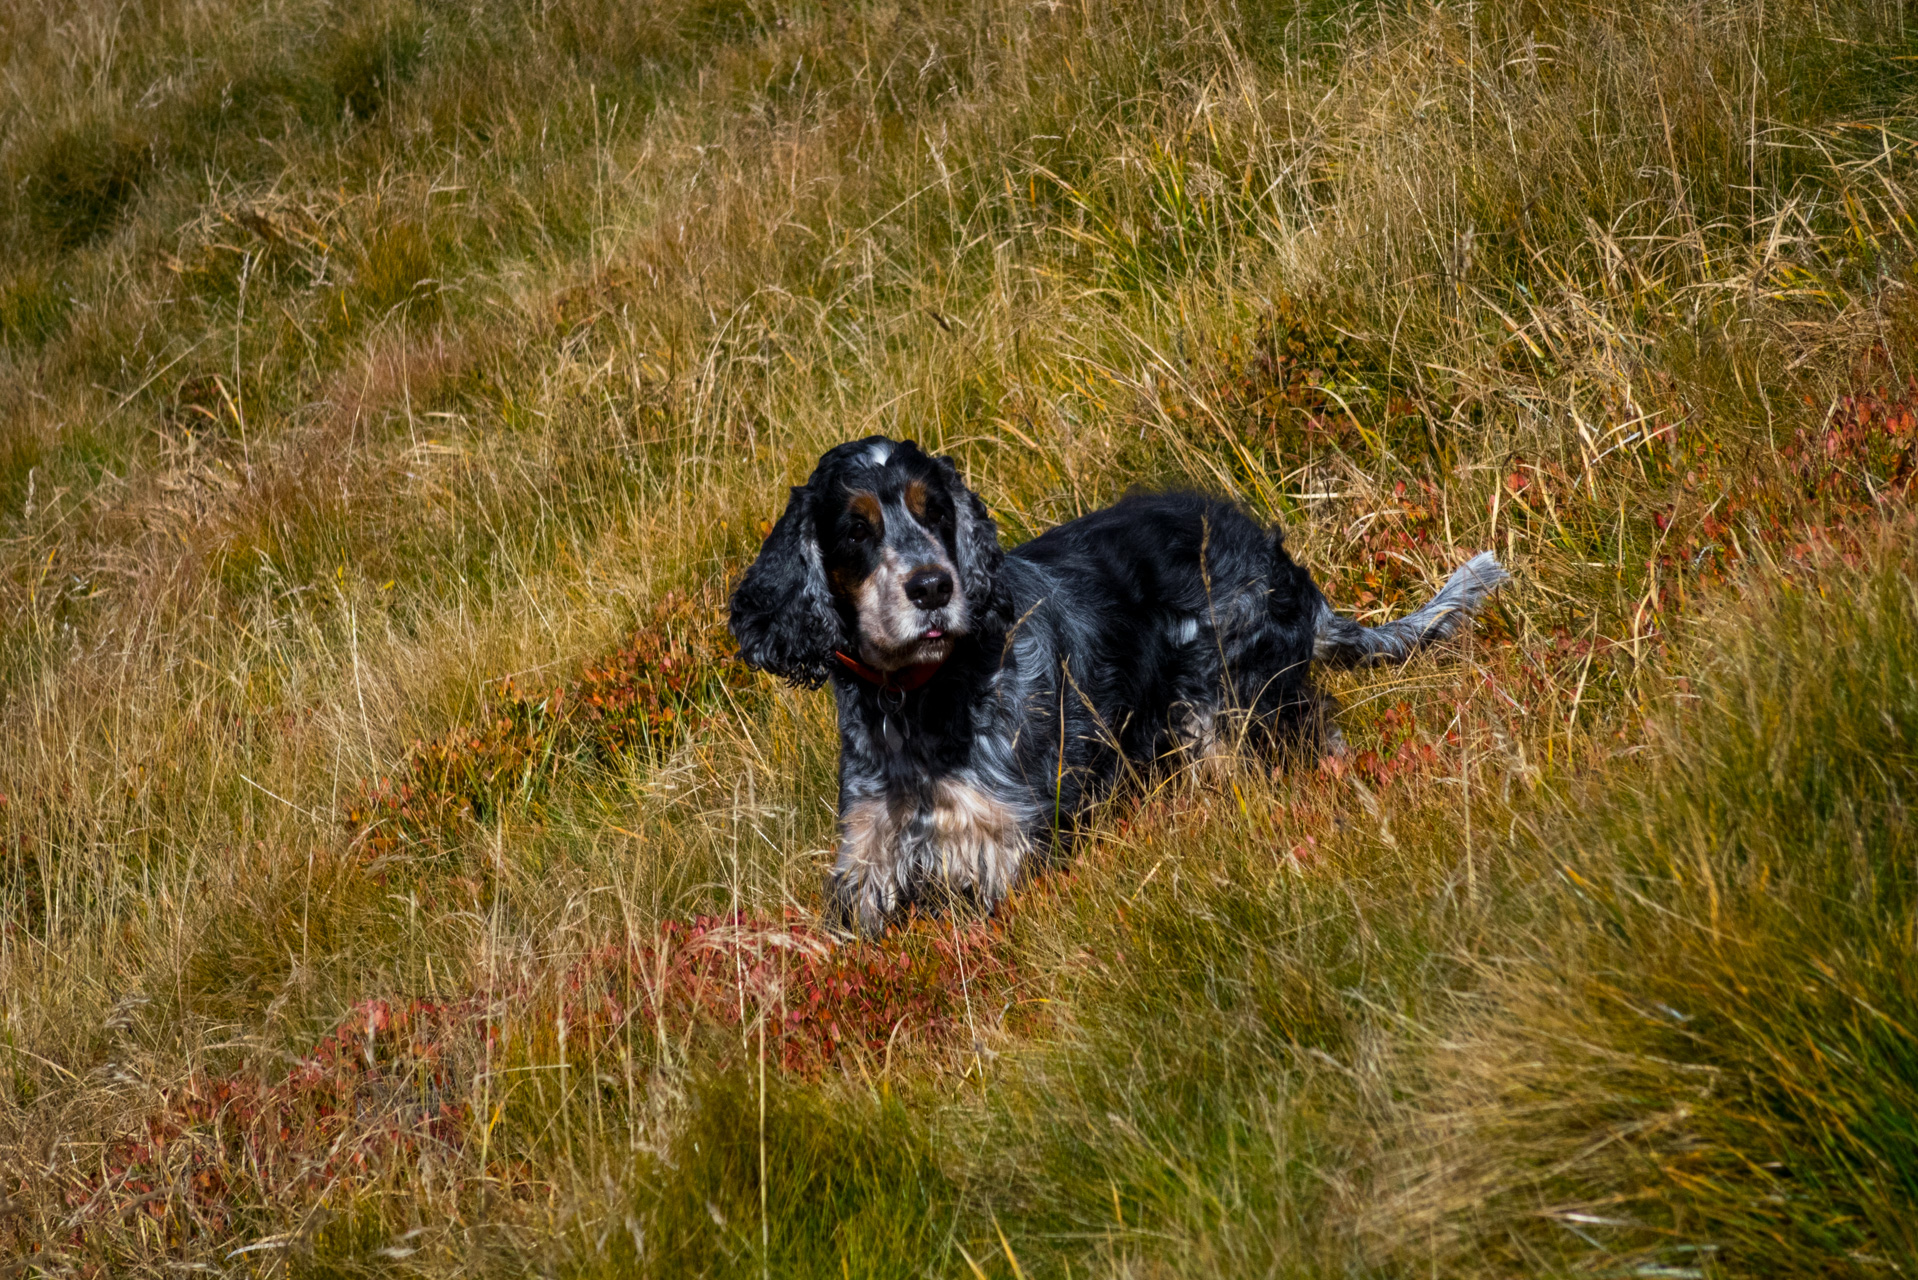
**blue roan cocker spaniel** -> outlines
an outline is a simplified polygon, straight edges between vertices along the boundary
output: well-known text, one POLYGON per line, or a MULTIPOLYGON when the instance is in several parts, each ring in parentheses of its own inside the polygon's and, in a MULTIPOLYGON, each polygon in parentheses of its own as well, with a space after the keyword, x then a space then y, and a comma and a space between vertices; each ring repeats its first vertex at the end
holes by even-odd
POLYGON ((827 887, 831 914, 868 935, 880 934, 913 903, 934 910, 959 900, 995 909, 1028 863, 1059 850, 1082 814, 1124 771, 1241 746, 1274 756, 1317 749, 1337 736, 1310 664, 1396 660, 1454 631, 1507 575, 1489 553, 1460 567, 1433 600, 1408 617, 1370 628, 1336 616, 1307 571, 1289 558, 1281 538, 1232 504, 1191 493, 1140 494, 1055 528, 1007 554, 991 517, 948 458, 929 456, 913 443, 874 437, 832 448, 791 500, 731 598, 731 626, 745 662, 810 688, 830 679, 837 699, 841 740, 838 856, 827 887))

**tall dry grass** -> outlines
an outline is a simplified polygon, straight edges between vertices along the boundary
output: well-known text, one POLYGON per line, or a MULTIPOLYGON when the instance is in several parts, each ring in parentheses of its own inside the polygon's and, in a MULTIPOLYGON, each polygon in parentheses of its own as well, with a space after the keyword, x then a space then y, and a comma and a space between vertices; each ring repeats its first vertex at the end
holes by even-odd
POLYGON ((0 1235, 28 1274, 232 1271, 1171 1272, 1880 1271, 1909 1266, 1907 927, 1902 935, 1904 545, 1911 456, 1913 42, 1899 4, 1323 6, 889 6, 303 3, 265 8, 193 1, 0 13, 0 222, 0 834, 1 1176, 0 1235), (991 932, 931 921, 889 948, 829 950, 808 925, 831 832, 833 730, 821 699, 741 679, 713 634, 723 585, 820 448, 874 430, 956 453, 1013 540, 1143 485, 1201 484, 1282 522, 1344 607, 1400 610, 1471 550, 1499 549, 1519 578, 1461 652, 1341 685, 1354 756, 1317 774, 1197 781, 1116 799, 1069 870, 1032 884, 991 932))

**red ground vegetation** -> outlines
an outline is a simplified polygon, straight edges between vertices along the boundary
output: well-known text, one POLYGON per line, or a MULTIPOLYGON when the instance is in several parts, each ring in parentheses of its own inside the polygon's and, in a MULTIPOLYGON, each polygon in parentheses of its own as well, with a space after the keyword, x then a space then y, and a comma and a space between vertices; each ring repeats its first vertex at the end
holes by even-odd
MULTIPOLYGON (((76 1247, 101 1215, 145 1214, 171 1251, 197 1240, 229 1239, 250 1213, 321 1199, 375 1180, 411 1177, 424 1157, 443 1165, 475 1154, 490 1074, 529 1064, 570 1063, 584 1088, 621 1062, 661 1064, 694 1053, 720 1059, 765 1056, 769 1067, 813 1079, 859 1061, 867 1072, 883 1071, 896 1055, 976 1046, 978 1034, 1000 1024, 1020 978, 995 926, 917 919, 882 943, 839 941, 790 913, 784 920, 737 915, 668 922, 645 943, 609 943, 579 957, 536 983, 439 999, 374 998, 361 1002, 288 1069, 277 1076, 250 1070, 202 1073, 162 1090, 136 1133, 108 1144, 97 1176, 70 1185, 66 1195, 76 1247)), ((488 1168, 506 1185, 523 1182, 508 1143, 492 1134, 488 1168)))
POLYGON ((433 853, 475 820, 485 820, 503 803, 537 804, 559 769, 584 764, 612 765, 638 752, 655 758, 681 743, 733 692, 749 685, 752 677, 736 660, 714 587, 695 594, 668 592, 623 646, 543 693, 520 688, 510 677, 499 682, 473 723, 414 746, 396 776, 363 785, 343 816, 362 857, 370 861, 396 852, 433 853))

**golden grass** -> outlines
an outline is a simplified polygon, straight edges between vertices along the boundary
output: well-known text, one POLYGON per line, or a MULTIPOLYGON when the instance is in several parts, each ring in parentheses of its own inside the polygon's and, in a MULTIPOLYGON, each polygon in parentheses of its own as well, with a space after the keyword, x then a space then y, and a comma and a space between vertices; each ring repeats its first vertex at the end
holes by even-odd
POLYGON ((1912 1174, 1890 1138, 1910 1097, 1907 926, 1839 890, 1884 881, 1910 789, 1897 670, 1910 638, 1901 568, 1914 442, 1913 39, 1897 4, 1471 5, 1464 8, 652 5, 176 2, 0 12, 0 681, 0 1237, 26 1274, 281 1271, 1132 1274, 1884 1271, 1912 1265, 1912 1174), (1176 782, 1111 804, 1072 866, 1033 882, 983 940, 931 921, 887 955, 970 957, 1017 980, 934 977, 880 1049, 849 1033, 824 1071, 780 1072, 781 1000, 851 1000, 817 965, 743 976, 813 912, 832 827, 833 731, 824 698, 741 678, 708 641, 725 584, 822 447, 879 430, 955 453, 1014 541, 1144 484, 1201 484, 1282 522, 1339 603, 1362 615, 1403 610, 1472 550, 1497 549, 1518 575, 1471 641, 1429 663, 1339 680, 1354 757, 1316 772, 1176 782), (736 920, 736 1014, 669 1002, 636 958, 696 915, 736 920), (1745 859, 1773 877, 1697 901, 1689 870, 1655 893, 1642 877, 1677 844, 1714 885, 1736 842, 1661 834, 1660 822, 1705 821, 1684 778, 1702 771, 1727 797, 1710 821, 1797 833, 1745 859), (1864 852, 1786 920, 1764 895, 1841 835, 1864 852), (1824 770, 1872 800, 1794 827, 1785 779, 1824 770), (1732 1028, 1721 1060, 1641 1017, 1651 998, 1732 1028), (607 983, 619 1013, 579 1018, 578 983, 607 983), (1858 624, 1791 592, 1862 592, 1858 624))

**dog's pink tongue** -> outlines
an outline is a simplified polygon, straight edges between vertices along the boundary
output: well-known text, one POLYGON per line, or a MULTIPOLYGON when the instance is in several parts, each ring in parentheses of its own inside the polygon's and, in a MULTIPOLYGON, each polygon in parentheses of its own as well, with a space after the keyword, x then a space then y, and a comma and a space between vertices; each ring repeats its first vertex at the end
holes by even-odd
POLYGON ((926 631, 923 638, 928 639, 933 639, 942 638, 943 633, 940 629, 932 628, 926 631))

